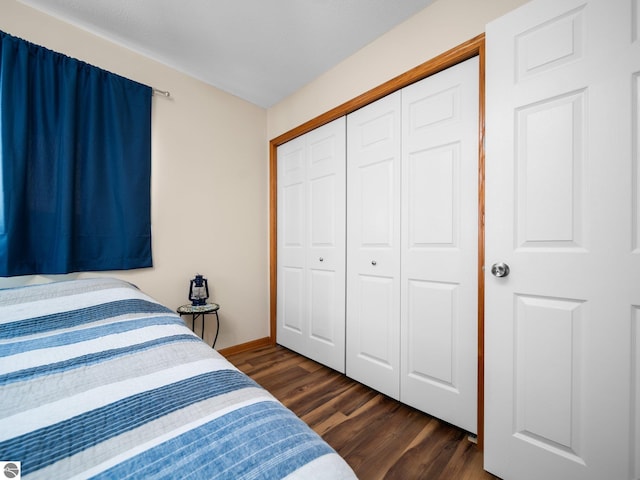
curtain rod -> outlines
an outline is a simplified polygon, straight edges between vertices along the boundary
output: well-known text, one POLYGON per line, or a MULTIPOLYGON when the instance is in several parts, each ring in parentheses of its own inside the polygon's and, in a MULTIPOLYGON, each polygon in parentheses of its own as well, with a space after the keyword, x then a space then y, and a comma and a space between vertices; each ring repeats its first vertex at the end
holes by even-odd
POLYGON ((166 97, 170 97, 171 95, 169 91, 166 91, 155 88, 152 89, 153 95, 160 95, 166 97))

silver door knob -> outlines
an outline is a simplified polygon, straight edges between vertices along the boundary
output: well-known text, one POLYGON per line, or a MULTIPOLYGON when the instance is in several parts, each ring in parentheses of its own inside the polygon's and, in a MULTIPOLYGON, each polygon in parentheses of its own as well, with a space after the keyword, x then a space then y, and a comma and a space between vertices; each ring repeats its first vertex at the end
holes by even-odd
POLYGON ((319 257, 319 261, 322 262, 324 261, 324 258, 323 257, 319 257))
POLYGON ((509 275, 510 271, 509 265, 505 263, 499 262, 501 263, 496 263, 492 265, 491 270, 492 275, 496 277, 505 277, 509 275))
POLYGON ((371 263, 371 265, 375 266, 377 265, 377 261, 376 260, 372 260, 371 263))

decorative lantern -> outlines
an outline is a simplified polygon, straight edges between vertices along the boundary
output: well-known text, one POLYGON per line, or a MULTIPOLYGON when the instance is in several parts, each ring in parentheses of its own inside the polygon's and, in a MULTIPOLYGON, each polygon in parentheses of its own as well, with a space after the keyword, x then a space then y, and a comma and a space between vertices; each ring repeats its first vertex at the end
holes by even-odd
POLYGON ((207 300, 209 297, 208 283, 206 278, 197 273, 194 279, 190 280, 189 299, 192 303, 193 306, 200 306, 205 305, 207 300))

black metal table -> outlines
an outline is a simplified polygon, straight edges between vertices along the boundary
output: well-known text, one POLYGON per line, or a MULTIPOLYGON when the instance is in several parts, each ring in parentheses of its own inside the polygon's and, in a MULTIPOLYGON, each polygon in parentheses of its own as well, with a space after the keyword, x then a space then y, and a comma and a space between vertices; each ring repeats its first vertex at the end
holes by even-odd
POLYGON ((195 306, 190 304, 183 305, 177 308, 177 312, 180 316, 185 315, 192 315, 192 331, 195 331, 195 322, 198 317, 202 318, 201 338, 204 339, 205 319, 205 315, 210 314, 214 314, 216 318, 216 332, 212 347, 214 348, 218 337, 220 324, 218 315, 218 311, 221 305, 214 303, 206 303, 208 304, 195 306))

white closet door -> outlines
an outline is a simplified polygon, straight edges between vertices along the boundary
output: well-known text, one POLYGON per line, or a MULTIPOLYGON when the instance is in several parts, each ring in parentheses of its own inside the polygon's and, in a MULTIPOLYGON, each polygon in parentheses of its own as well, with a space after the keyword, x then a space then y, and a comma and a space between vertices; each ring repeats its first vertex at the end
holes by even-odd
POLYGON ((348 179, 347 246, 347 330, 346 367, 347 375, 395 399, 399 399, 400 269, 400 141, 400 92, 396 92, 349 115, 347 119, 347 175, 348 179))
POLYGON ((278 147, 277 154, 278 165, 277 228, 277 342, 297 352, 305 351, 306 341, 306 230, 305 226, 306 216, 305 208, 306 202, 306 165, 305 138, 299 137, 278 147))
POLYGON ((345 180, 345 121, 343 117, 283 145, 278 148, 278 256, 277 339, 278 343, 343 373, 345 369, 345 218, 346 205, 345 180))
POLYGON ((535 0, 487 26, 486 205, 486 361, 485 468, 505 479, 619 480, 640 479, 640 402, 640 202, 639 164, 640 130, 640 3, 636 0, 535 0), (491 265, 500 261, 510 265, 509 276, 491 276, 491 265))
POLYGON ((402 369, 400 397, 401 401, 473 433, 477 431, 477 401, 478 191, 478 137, 479 83, 478 58, 473 58, 405 88, 402 92, 402 178, 401 349, 402 369))

